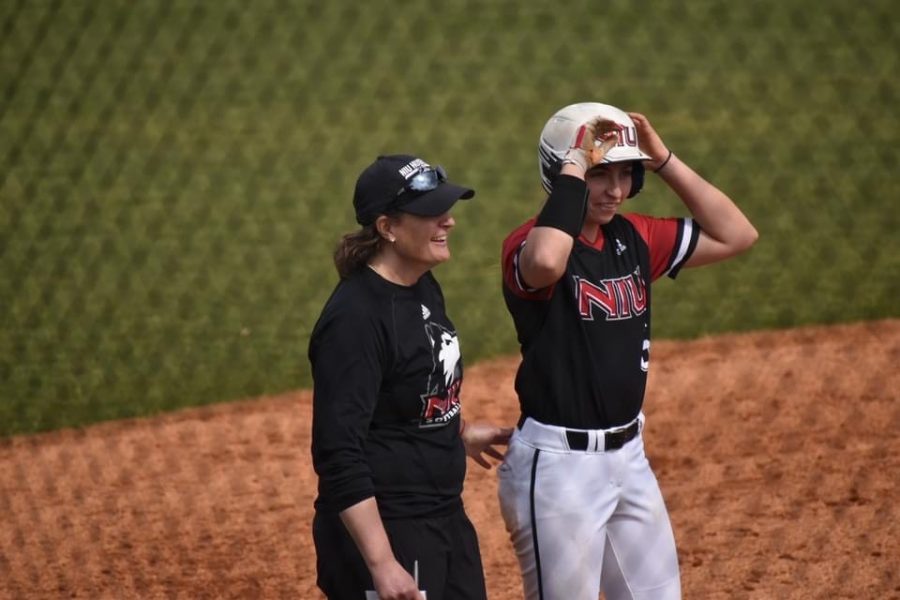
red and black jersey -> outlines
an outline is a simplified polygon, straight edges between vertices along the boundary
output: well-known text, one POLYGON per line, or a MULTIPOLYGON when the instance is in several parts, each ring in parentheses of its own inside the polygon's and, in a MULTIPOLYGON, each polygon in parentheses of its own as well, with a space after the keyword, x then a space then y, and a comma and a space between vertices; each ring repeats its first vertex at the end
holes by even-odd
POLYGON ((527 221, 504 240, 502 258, 504 298, 515 325, 523 357, 515 381, 523 417, 531 417, 546 424, 585 429, 603 429, 627 424, 638 416, 642 407, 649 363, 651 282, 666 274, 674 278, 692 253, 699 237, 699 228, 690 218, 657 218, 636 214, 618 215, 601 227, 597 240, 576 239, 562 278, 551 287, 536 290, 527 288, 518 271, 518 258, 536 219, 527 221))

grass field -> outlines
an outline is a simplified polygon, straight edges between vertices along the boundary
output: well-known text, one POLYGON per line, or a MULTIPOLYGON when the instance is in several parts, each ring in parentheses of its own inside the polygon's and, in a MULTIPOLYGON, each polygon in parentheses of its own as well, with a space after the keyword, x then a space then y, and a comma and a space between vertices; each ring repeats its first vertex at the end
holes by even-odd
MULTIPOLYGON (((542 201, 536 166, 536 135, 553 110, 576 100, 600 100, 646 113, 677 154, 733 196, 758 227, 762 238, 750 254, 655 287, 655 338, 690 338, 709 333, 876 319, 900 315, 900 241, 898 237, 898 8, 884 0, 858 5, 829 1, 570 2, 563 13, 544 2, 446 0, 441 3, 275 1, 74 2, 18 0, 0 8, 0 437, 309 387, 306 341, 322 304, 337 279, 329 258, 338 235, 355 227, 349 203, 356 174, 380 152, 411 152, 444 165, 454 179, 477 188, 477 198, 457 208, 452 261, 437 268, 468 362, 516 352, 514 333, 500 295, 498 253, 505 233, 536 211, 542 201)), ((682 214, 684 208, 658 181, 651 181, 629 208, 656 214, 682 214)))

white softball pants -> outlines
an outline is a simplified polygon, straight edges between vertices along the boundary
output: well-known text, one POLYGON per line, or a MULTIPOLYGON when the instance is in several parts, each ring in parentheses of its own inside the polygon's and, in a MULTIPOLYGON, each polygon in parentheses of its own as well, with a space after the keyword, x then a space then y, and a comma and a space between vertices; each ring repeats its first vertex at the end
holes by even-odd
POLYGON ((674 536, 659 485, 646 457, 641 433, 619 449, 607 452, 602 450, 602 432, 588 431, 592 443, 587 447, 601 450, 570 450, 564 428, 542 424, 529 418, 514 433, 498 473, 501 511, 520 565, 526 600, 597 600, 601 588, 607 600, 660 600, 681 599, 680 577, 674 536))

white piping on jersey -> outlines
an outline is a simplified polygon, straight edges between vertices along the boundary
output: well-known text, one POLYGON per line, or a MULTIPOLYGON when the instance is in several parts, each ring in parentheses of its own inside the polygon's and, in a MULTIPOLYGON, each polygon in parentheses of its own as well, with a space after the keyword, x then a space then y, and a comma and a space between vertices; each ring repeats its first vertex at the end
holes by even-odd
MULTIPOLYGON (((669 267, 661 276, 667 275, 680 266, 685 261, 689 258, 688 253, 694 233, 695 223, 693 218, 683 218, 680 230, 680 236, 679 245, 676 251, 670 260, 669 267)), ((516 284, 520 291, 528 293, 535 293, 540 288, 531 288, 526 286, 520 275, 519 262, 519 257, 527 241, 523 240, 513 256, 513 270, 516 284)))
POLYGON ((694 222, 693 218, 682 219, 683 227, 680 233, 680 243, 675 255, 671 261, 669 267, 663 275, 667 275, 683 261, 687 259, 687 253, 693 236, 694 222))
POLYGON ((525 245, 527 240, 523 240, 517 250, 514 254, 513 259, 514 263, 513 268, 515 280, 519 290, 528 293, 532 293, 538 290, 538 288, 530 288, 525 285, 523 280, 521 279, 519 267, 519 257, 525 245))

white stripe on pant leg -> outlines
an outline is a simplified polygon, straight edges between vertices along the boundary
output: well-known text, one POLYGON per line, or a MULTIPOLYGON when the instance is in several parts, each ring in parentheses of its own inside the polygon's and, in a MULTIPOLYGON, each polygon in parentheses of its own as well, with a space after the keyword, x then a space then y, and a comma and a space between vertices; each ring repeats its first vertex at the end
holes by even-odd
POLYGON ((619 498, 619 487, 612 484, 611 456, 617 453, 569 451, 564 435, 544 426, 536 433, 527 427, 514 433, 504 461, 499 470, 501 510, 519 561, 526 600, 597 600, 600 588, 600 580, 606 534, 604 525, 614 512, 619 498), (540 561, 540 581, 542 589, 538 589, 537 557, 540 561), (532 526, 532 518, 536 519, 536 526, 532 526), (542 448, 544 441, 550 448, 542 448), (530 439, 527 433, 535 433, 530 439))

